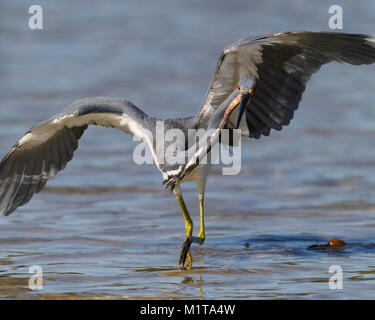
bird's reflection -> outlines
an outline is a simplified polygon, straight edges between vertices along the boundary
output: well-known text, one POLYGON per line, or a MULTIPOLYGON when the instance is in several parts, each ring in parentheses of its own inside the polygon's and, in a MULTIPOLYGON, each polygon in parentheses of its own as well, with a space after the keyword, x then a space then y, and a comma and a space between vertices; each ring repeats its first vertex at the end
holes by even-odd
POLYGON ((184 278, 181 283, 185 285, 190 285, 190 286, 198 289, 200 295, 200 299, 205 300, 204 294, 204 290, 202 289, 202 285, 204 282, 202 278, 201 274, 196 274, 197 278, 195 279, 191 276, 184 276, 184 278))

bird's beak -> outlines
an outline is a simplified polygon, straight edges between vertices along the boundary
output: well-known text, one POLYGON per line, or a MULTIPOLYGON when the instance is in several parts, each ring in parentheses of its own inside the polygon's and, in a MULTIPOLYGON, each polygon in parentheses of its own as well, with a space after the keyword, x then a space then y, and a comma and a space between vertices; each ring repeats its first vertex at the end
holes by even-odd
POLYGON ((237 121, 236 128, 237 130, 239 126, 244 112, 246 108, 247 103, 252 94, 252 92, 243 92, 242 94, 241 92, 241 97, 239 109, 237 121))

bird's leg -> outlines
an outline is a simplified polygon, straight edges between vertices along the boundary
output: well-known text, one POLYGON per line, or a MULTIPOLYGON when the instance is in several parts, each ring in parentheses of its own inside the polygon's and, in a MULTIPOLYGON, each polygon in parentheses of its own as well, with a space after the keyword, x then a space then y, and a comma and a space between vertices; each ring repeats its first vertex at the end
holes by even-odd
POLYGON ((200 245, 201 245, 204 243, 205 239, 205 235, 204 218, 204 194, 200 193, 199 195, 200 209, 200 229, 199 233, 197 237, 193 237, 192 240, 200 245))
POLYGON ((192 239, 193 223, 185 204, 182 195, 179 185, 177 184, 174 190, 176 197, 181 209, 184 218, 186 235, 185 239, 182 246, 180 257, 178 263, 178 269, 191 269, 192 265, 192 260, 190 252, 190 247, 193 240, 192 239))

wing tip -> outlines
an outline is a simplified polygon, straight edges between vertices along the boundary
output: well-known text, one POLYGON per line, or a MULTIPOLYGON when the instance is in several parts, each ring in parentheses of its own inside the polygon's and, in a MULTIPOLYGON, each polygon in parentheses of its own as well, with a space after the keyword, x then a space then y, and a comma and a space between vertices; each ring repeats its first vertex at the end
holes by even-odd
POLYGON ((13 208, 12 203, 10 203, 6 208, 2 208, 0 209, 0 213, 4 215, 4 216, 8 216, 18 208, 16 207, 13 208))
POLYGON ((371 36, 367 37, 366 36, 365 40, 368 44, 374 48, 375 48, 375 37, 371 36))

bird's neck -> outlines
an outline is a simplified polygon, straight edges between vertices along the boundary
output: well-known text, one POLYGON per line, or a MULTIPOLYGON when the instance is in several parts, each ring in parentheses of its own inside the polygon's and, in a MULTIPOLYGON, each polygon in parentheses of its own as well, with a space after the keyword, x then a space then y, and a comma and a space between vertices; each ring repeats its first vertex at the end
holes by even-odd
POLYGON ((231 112, 237 107, 240 102, 240 93, 238 89, 235 89, 231 94, 216 110, 209 120, 208 123, 207 127, 208 129, 219 128, 219 127, 223 128, 225 125, 231 112))

